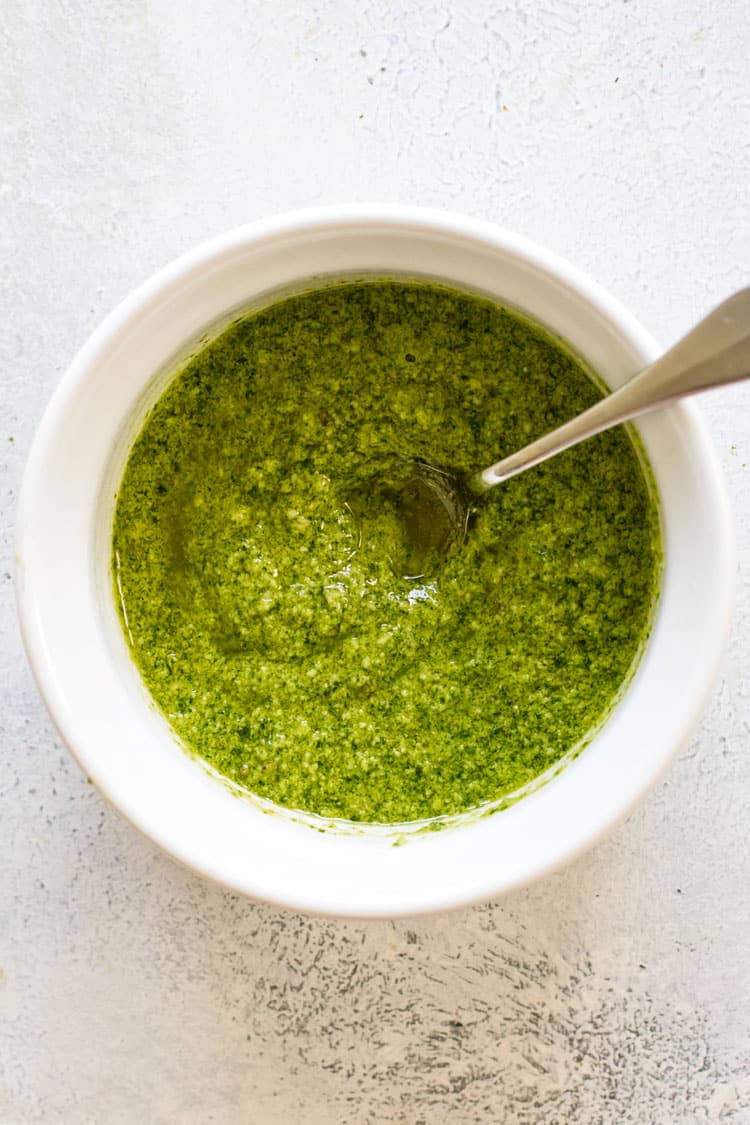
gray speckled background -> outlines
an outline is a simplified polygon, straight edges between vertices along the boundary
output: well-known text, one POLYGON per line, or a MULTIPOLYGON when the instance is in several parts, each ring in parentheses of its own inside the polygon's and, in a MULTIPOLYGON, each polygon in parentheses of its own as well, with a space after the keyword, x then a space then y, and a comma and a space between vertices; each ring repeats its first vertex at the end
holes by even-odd
POLYGON ((363 924, 304 918, 238 899, 171 863, 110 810, 70 761, 40 703, 19 643, 10 574, 16 493, 32 433, 56 380, 93 326, 137 281, 196 241, 258 215, 309 203, 378 198, 464 209, 524 232, 573 259, 619 295, 666 344, 750 274, 750 7, 738 0, 551 0, 293 3, 289 0, 99 0, 24 0, 6 5, 0 30, 2 314, 0 321, 2 549, 0 572, 0 1123, 201 1123, 514 1123, 518 1125, 750 1122, 748 836, 750 654, 750 387, 714 394, 704 405, 735 505, 740 556, 735 627, 722 678, 702 725, 662 786, 612 837, 566 870, 497 903, 416 922, 363 924))

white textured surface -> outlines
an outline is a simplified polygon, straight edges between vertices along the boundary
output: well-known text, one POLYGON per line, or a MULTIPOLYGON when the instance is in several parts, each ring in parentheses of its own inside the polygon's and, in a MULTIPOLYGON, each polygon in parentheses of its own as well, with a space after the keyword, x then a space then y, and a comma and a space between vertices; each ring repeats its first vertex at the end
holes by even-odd
POLYGON ((733 496, 740 554, 735 628, 723 678, 701 727, 658 792, 607 841, 565 871, 501 902, 419 922, 357 924, 302 918, 238 899, 184 871, 159 854, 105 805, 67 757, 37 698, 17 637, 10 573, 15 498, 26 451, 50 390, 89 330, 139 279, 194 242, 254 216, 309 203, 378 198, 464 209, 526 233, 576 261, 621 297, 666 344, 726 293, 750 279, 749 6, 726 0, 682 0, 575 3, 571 0, 437 4, 203 0, 103 0, 97 5, 26 0, 3 13, 0 203, 2 210, 0 688, 0 1123, 380 1123, 637 1123, 750 1122, 750 994, 747 821, 750 774, 750 387, 717 393, 704 403, 733 496))

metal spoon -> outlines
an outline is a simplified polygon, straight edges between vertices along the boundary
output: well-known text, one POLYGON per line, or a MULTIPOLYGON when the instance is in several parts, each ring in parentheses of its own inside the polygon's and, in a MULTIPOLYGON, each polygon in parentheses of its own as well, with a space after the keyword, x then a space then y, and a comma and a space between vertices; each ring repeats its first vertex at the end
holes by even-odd
POLYGON ((465 478, 441 467, 416 460, 389 481, 389 494, 392 504, 400 498, 407 550, 393 566, 405 578, 422 579, 441 557, 452 553, 465 539, 472 511, 476 509, 478 499, 494 486, 607 429, 701 391, 750 378, 750 287, 729 297, 661 357, 596 404, 564 424, 474 476, 465 478))

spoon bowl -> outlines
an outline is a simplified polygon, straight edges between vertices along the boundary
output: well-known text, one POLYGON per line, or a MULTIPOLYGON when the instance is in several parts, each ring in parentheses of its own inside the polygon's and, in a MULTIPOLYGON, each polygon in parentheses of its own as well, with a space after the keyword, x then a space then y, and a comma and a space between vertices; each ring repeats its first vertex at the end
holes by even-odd
POLYGON ((467 485, 463 484, 460 474, 417 458, 395 457, 392 462, 347 493, 347 503, 363 534, 377 538, 385 546, 391 569, 396 577, 415 582, 431 577, 440 567, 444 559, 454 554, 465 540, 471 519, 475 498, 467 485))

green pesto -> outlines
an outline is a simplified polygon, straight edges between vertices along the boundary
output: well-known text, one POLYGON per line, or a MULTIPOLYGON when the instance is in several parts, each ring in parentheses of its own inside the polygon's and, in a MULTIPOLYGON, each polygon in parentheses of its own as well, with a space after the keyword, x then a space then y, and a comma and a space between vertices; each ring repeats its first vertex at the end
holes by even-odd
POLYGON ((422 585, 397 577, 388 562, 387 529, 354 514, 348 498, 392 456, 420 457, 471 472, 504 456, 592 404, 601 394, 578 361, 541 329, 487 300, 426 283, 375 280, 344 283, 290 297, 239 320, 189 362, 153 407, 130 453, 116 503, 113 538, 115 587, 135 662, 151 694, 186 748, 241 786, 280 805, 353 821, 398 822, 465 811, 520 788, 556 763, 602 722, 633 667, 649 628, 660 564, 658 513, 635 447, 624 428, 601 435, 494 489, 485 499, 465 545, 422 585))

